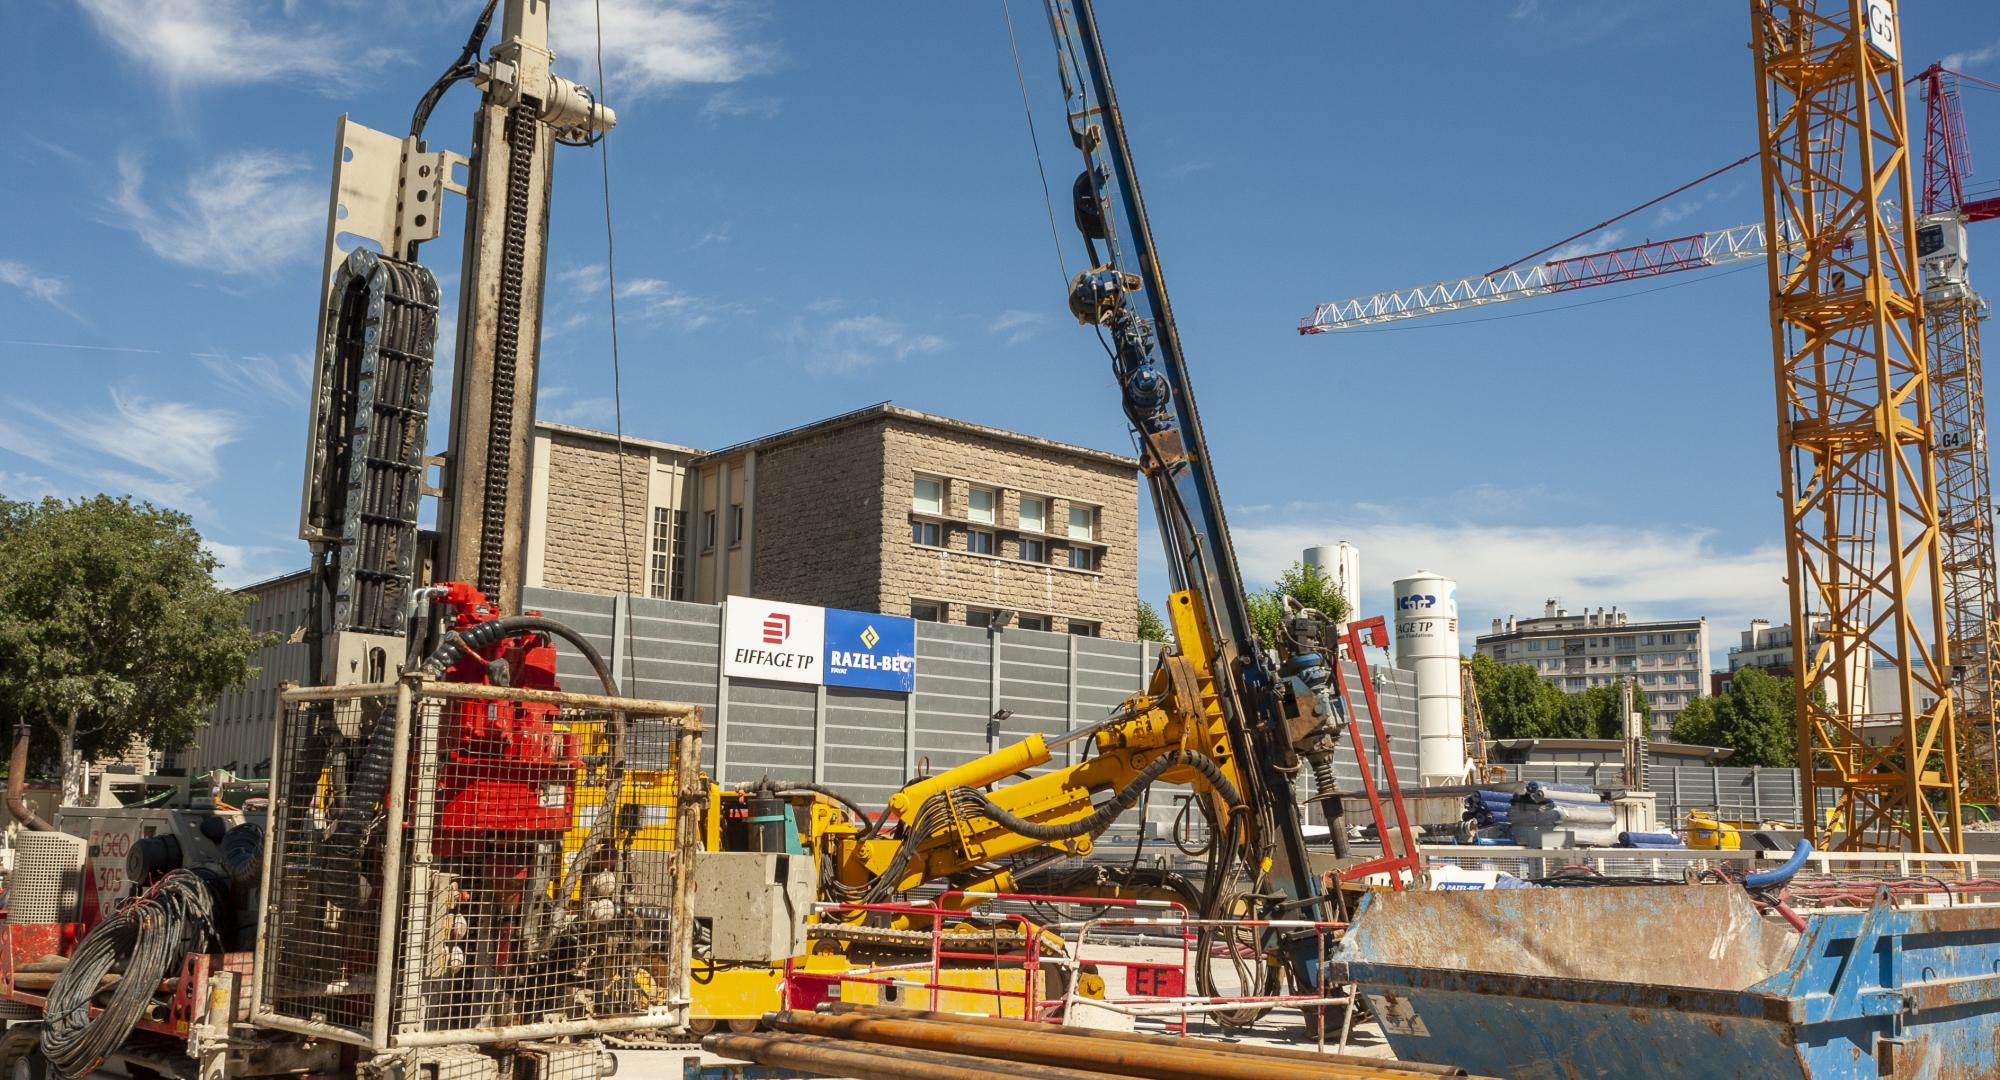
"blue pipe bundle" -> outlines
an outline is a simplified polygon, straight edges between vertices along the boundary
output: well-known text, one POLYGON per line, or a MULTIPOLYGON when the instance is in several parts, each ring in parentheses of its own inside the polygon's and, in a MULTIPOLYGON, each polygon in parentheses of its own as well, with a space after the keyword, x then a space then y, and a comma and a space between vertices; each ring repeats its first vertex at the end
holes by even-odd
POLYGON ((1618 846, 1626 848, 1679 848, 1683 846, 1682 840, 1675 834, 1668 832, 1620 832, 1618 846))

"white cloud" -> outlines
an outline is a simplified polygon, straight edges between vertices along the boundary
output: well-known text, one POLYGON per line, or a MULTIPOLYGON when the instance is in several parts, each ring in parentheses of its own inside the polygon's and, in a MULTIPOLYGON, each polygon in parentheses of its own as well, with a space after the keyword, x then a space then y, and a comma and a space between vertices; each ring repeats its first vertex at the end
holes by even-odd
POLYGON ((1021 343, 1034 335, 1046 318, 1043 313, 1011 309, 1004 311, 988 324, 988 333, 997 336, 1004 336, 1004 344, 1011 346, 1021 343))
POLYGON ((578 397, 566 387, 544 386, 537 391, 536 419, 551 422, 603 429, 612 427, 616 418, 614 399, 607 396, 578 397))
POLYGON ((43 498, 59 494, 58 490, 47 477, 37 474, 0 470, 0 496, 17 501, 38 501, 43 498))
POLYGON ((1537 524, 1533 497, 1507 498, 1482 485, 1475 500, 1496 507, 1514 504, 1487 521, 1425 519, 1403 507, 1298 507, 1240 514, 1230 529, 1248 579, 1269 582, 1312 545, 1346 539, 1361 548, 1364 580, 1363 614, 1380 613, 1385 607, 1389 581, 1422 568, 1457 580, 1464 647, 1496 617, 1539 615, 1547 598, 1562 598, 1572 610, 1613 604, 1637 618, 1707 616, 1713 645, 1719 651, 1733 632, 1753 618, 1782 618, 1787 606, 1781 546, 1771 543, 1741 551, 1719 546, 1712 531, 1593 521, 1572 526, 1537 524))
POLYGON ((79 321, 84 321, 67 304, 68 284, 63 278, 37 272, 27 265, 16 260, 0 259, 0 284, 15 288, 34 300, 45 303, 79 321))
POLYGON ((267 151, 247 150, 222 157, 188 177, 180 196, 150 201, 145 192, 145 170, 136 156, 124 155, 119 160, 120 185, 111 205, 119 223, 135 232, 148 247, 167 261, 228 274, 264 273, 292 260, 309 259, 319 250, 326 204, 324 183, 310 178, 306 162, 267 151))
POLYGON ((747 118, 769 119, 777 116, 781 109, 782 99, 773 95, 744 95, 733 87, 710 94, 700 112, 701 118, 712 123, 726 119, 747 118))
MULTIPOLYGON (((601 0, 606 91, 613 99, 637 97, 691 83, 731 83, 769 69, 775 61, 775 51, 768 45, 744 39, 751 19, 736 5, 708 0, 601 0)), ((595 3, 557 3, 551 10, 551 41, 555 51, 567 60, 572 70, 590 73, 582 80, 594 86, 598 42, 595 3)))
POLYGON ((195 486, 211 482, 222 474, 218 452, 241 435, 236 414, 183 402, 155 401, 112 389, 110 410, 73 410, 60 413, 29 406, 29 411, 68 437, 72 444, 150 471, 165 480, 195 486))
POLYGON ((1555 262, 1603 251, 1614 247, 1625 234, 1624 230, 1615 228, 1605 230, 1593 237, 1574 242, 1548 254, 1541 262, 1555 262))
POLYGON ((873 367, 885 361, 900 361, 910 356, 937 352, 946 346, 946 340, 937 334, 917 332, 901 321, 877 314, 843 318, 810 328, 795 323, 786 336, 795 343, 805 343, 810 350, 806 365, 809 371, 830 374, 851 374, 873 367))
POLYGON ((299 17, 295 4, 285 4, 282 11, 273 13, 269 4, 243 0, 78 0, 97 31, 129 59, 154 71, 172 88, 203 85, 239 85, 278 81, 311 86, 316 79, 327 92, 383 67, 399 54, 386 48, 353 48, 354 35, 299 17))
POLYGON ((235 356, 201 353, 194 356, 217 382, 238 394, 262 401, 298 404, 305 403, 311 381, 311 363, 305 355, 297 354, 279 357, 263 356, 235 356))
POLYGON ((670 323, 686 330, 699 329, 722 317, 740 316, 751 313, 752 309, 744 304, 704 297, 689 293, 661 279, 638 278, 619 283, 618 294, 620 301, 629 304, 632 313, 643 319, 670 323))
POLYGON ((1939 62, 1945 69, 1960 70, 1983 65, 2000 57, 2000 41, 1996 41, 1978 48, 1946 55, 1939 62))
POLYGON ((304 560, 304 554, 295 544, 289 547, 273 545, 239 545, 204 539, 203 546, 218 560, 217 579, 224 588, 236 589, 298 569, 304 560))

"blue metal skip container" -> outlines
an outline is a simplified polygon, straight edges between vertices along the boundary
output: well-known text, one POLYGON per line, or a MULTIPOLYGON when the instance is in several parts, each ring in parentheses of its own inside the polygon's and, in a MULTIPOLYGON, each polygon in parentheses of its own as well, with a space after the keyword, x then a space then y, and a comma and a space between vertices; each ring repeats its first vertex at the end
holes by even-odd
POLYGON ((1885 893, 1869 907, 1807 915, 1803 934, 1775 916, 1762 916, 1739 887, 1715 884, 1459 892, 1372 893, 1363 901, 1337 954, 1399 1058, 1522 1080, 1605 1078, 1877 1078, 1953 1080, 2000 1077, 2000 906, 1892 907, 1885 893))

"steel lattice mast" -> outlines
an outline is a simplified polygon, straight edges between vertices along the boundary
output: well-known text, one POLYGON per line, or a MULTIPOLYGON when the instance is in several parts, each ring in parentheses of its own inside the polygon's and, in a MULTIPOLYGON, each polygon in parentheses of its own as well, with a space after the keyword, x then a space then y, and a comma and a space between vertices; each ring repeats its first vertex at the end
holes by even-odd
POLYGON ((1991 199, 1967 204, 1964 181, 1972 169, 1957 85, 1959 76, 1935 64, 1917 76, 1926 108, 1922 190, 1923 217, 1919 239, 1927 348, 1935 382, 1938 473, 1944 549, 1945 592, 1962 767, 1968 774, 1968 795, 1984 802, 2000 795, 2000 733, 1996 733, 1992 679, 1996 665, 1994 619, 2000 612, 2000 593, 1996 589, 1995 555, 1979 326, 1986 305, 1969 285, 1963 232, 1967 223, 2000 213, 1991 199))
POLYGON ((1933 444, 1932 393, 1919 302, 1910 156, 1895 14, 1891 0, 1751 0, 1766 234, 1790 228, 1797 243, 1773 249, 1769 272, 1790 605, 1794 639, 1803 805, 1811 829, 1832 833, 1835 846, 1957 852, 1961 825, 1933 444), (1870 673, 1883 661, 1896 685, 1870 701, 1870 673), (1821 818, 1820 788, 1833 788, 1838 830, 1821 818))

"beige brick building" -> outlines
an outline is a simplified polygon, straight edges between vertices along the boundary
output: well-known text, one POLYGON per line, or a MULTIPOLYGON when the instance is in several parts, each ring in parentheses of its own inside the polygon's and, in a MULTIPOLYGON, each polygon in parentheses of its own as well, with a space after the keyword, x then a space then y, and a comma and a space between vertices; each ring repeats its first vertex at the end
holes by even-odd
POLYGON ((538 425, 531 495, 527 584, 612 594, 631 590, 660 598, 714 603, 734 594, 980 625, 1004 610, 1013 626, 1131 639, 1137 635, 1137 462, 1127 457, 883 404, 708 453, 668 443, 626 437, 621 504, 617 445, 610 434, 553 424, 538 425))
POLYGON ((984 626, 1003 611, 1015 627, 1131 639, 1136 636, 1138 475, 1132 458, 882 404, 707 454, 695 461, 688 520, 693 551, 688 599, 715 602, 731 593, 984 626))

